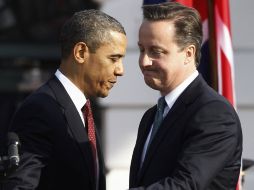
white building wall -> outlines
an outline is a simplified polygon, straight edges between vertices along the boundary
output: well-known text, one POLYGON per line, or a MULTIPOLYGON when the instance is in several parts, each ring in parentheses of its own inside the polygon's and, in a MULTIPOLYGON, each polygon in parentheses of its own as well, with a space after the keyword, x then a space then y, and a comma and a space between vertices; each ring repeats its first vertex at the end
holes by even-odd
POLYGON ((253 10, 254 2, 253 0, 245 0, 243 1, 231 0, 231 22, 233 41, 234 53, 236 85, 235 83, 236 91, 237 105, 240 118, 242 123, 244 142, 243 158, 248 158, 254 160, 254 151, 253 147, 254 143, 254 25, 252 24, 254 19, 254 14, 253 10))
MULTIPOLYGON (((101 105, 104 107, 103 127, 105 155, 106 166, 109 171, 107 178, 107 188, 111 190, 128 189, 128 183, 129 168, 133 149, 135 143, 139 122, 145 110, 155 103, 159 95, 156 91, 152 90, 145 85, 143 78, 138 66, 138 57, 137 38, 139 26, 142 20, 141 11, 142 0, 106 0, 102 10, 119 20, 124 26, 126 30, 128 39, 128 46, 126 58, 124 59, 125 75, 119 78, 117 85, 111 91, 109 97, 100 100, 101 105)), ((254 27, 253 23, 254 17, 253 9, 254 5, 254 0, 246 0, 242 1, 236 0, 230 0, 231 10, 231 25, 233 40, 235 71, 235 86, 236 90, 237 106, 243 130, 244 142, 244 147, 243 158, 254 159, 254 151, 252 147, 254 144, 254 69, 254 27)))

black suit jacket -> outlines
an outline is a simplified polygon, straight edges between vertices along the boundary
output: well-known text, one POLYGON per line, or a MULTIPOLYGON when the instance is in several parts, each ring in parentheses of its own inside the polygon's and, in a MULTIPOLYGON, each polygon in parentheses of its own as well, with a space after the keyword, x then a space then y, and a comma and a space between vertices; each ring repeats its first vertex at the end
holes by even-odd
POLYGON ((187 190, 235 190, 240 170, 242 147, 242 134, 240 122, 234 108, 221 96, 208 86, 200 75, 183 91, 163 121, 147 152, 142 168, 140 170, 140 162, 143 148, 152 124, 156 110, 156 105, 145 113, 140 123, 137 139, 132 158, 130 173, 130 188, 140 187, 136 189, 167 190, 174 190, 178 189, 187 190))
MULTIPOLYGON (((54 76, 44 85, 34 93, 28 97, 16 113, 11 126, 11 130, 17 133, 21 142, 21 163, 19 168, 8 179, 5 185, 5 189, 19 190, 23 189, 52 190, 85 190, 95 190, 95 178, 92 152, 85 128, 78 112, 72 101, 64 88, 58 79, 54 76)), ((99 143, 97 141, 98 149, 100 171, 99 176, 99 190, 105 190, 105 178, 104 165, 99 143)))

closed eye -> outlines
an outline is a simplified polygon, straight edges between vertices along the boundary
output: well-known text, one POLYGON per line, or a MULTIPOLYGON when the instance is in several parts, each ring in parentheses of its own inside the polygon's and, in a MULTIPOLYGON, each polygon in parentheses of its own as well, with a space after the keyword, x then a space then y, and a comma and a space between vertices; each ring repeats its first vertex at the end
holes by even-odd
POLYGON ((116 54, 118 55, 113 55, 109 56, 109 59, 113 62, 117 62, 122 58, 125 56, 121 55, 120 55, 116 54))
POLYGON ((165 55, 165 51, 161 49, 156 48, 152 48, 149 52, 150 56, 154 58, 157 58, 163 55, 164 53, 165 55))
POLYGON ((153 50, 152 49, 151 54, 155 55, 159 55, 163 53, 161 50, 153 50))
POLYGON ((119 58, 113 57, 110 58, 112 62, 117 62, 119 58))

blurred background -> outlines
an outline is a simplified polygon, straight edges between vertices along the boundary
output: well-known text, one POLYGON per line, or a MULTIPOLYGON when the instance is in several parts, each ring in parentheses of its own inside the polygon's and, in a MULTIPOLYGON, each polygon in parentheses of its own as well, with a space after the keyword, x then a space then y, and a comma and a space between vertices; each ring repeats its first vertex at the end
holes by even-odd
MULTIPOLYGON (((11 118, 15 110, 23 99, 50 77, 60 63, 60 55, 58 37, 60 27, 65 20, 76 11, 86 9, 100 9, 119 20, 124 26, 127 32, 128 42, 127 54, 124 60, 125 75, 119 78, 118 83, 112 90, 107 98, 94 100, 94 107, 96 124, 101 130, 107 172, 107 186, 109 190, 127 189, 130 161, 136 138, 139 122, 145 110, 156 103, 159 94, 146 86, 138 66, 138 56, 139 52, 137 46, 138 29, 142 20, 141 7, 144 0, 25 0, 0 0, 0 145, 7 129, 11 118)), ((230 9, 231 29, 233 48, 233 56, 235 71, 235 80, 236 106, 242 124, 244 140, 243 158, 250 161, 254 160, 254 152, 252 147, 254 143, 254 73, 254 25, 252 25, 254 1, 250 0, 241 1, 229 0, 230 9)), ((243 190, 254 190, 254 170, 251 163, 245 170, 243 190)))

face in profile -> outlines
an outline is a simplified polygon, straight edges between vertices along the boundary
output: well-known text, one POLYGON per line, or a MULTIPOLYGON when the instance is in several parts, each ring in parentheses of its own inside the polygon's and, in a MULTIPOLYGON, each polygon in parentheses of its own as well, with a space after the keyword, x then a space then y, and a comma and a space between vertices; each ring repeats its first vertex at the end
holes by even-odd
POLYGON ((108 96, 110 89, 116 84, 118 76, 122 76, 124 73, 123 62, 123 58, 125 55, 127 43, 127 39, 125 35, 121 33, 117 32, 111 31, 111 40, 108 42, 103 44, 97 49, 95 53, 89 53, 87 63, 85 70, 84 80, 85 82, 85 91, 87 96, 98 97, 104 97, 108 96))
POLYGON ((173 22, 165 20, 161 21, 146 21, 145 19, 140 28, 139 33, 139 39, 138 44, 140 51, 139 61, 139 65, 144 76, 144 79, 147 85, 156 90, 160 91, 162 95, 165 95, 175 88, 179 83, 181 83, 185 75, 185 64, 186 54, 185 50, 180 50, 174 39, 175 34, 175 30, 173 22))

